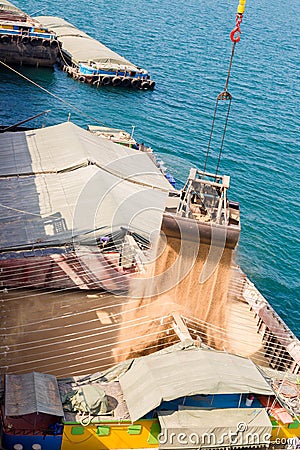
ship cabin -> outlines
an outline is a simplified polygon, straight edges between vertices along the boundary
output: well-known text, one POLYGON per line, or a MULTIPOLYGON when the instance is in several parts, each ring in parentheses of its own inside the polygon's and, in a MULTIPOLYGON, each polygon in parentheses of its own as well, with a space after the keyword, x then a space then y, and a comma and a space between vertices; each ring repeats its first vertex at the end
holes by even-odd
POLYGON ((58 450, 61 448, 63 427, 61 421, 64 415, 58 389, 56 376, 33 372, 28 374, 16 375, 11 374, 5 376, 5 391, 4 404, 2 408, 2 424, 3 430, 2 445, 5 450, 41 450, 58 450))

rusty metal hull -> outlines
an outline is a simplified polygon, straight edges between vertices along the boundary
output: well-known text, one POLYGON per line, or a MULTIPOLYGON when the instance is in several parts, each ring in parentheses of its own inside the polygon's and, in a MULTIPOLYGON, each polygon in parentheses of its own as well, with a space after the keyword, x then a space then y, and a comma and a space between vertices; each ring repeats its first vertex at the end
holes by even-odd
POLYGON ((17 65, 26 65, 44 67, 52 67, 56 62, 59 50, 58 47, 54 48, 50 46, 46 46, 42 45, 42 40, 40 45, 33 46, 30 42, 25 44, 17 40, 17 38, 13 38, 9 43, 4 44, 0 42, 0 60, 1 60, 8 64, 17 65))
POLYGON ((31 252, 16 252, 0 259, 0 285, 3 288, 16 288, 63 289, 103 290, 114 293, 127 292, 129 285, 129 279, 132 274, 130 270, 125 271, 114 262, 118 255, 112 254, 103 255, 96 251, 77 253, 73 252, 67 253, 53 253, 45 255, 42 251, 36 250, 31 252))
POLYGON ((240 234, 240 227, 231 225, 226 226, 213 223, 202 222, 172 214, 164 213, 163 217, 161 230, 169 237, 191 241, 198 241, 202 244, 221 246, 231 249, 235 248, 238 242, 240 234))

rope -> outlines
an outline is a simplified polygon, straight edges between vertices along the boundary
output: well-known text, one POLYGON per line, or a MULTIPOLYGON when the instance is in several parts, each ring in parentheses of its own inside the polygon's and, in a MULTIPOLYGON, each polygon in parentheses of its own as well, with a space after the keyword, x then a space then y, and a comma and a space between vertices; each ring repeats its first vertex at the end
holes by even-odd
POLYGON ((28 215, 32 215, 40 218, 41 217, 40 214, 38 214, 32 213, 28 211, 22 210, 15 208, 3 205, 4 204, 0 203, 0 207, 8 209, 8 210, 12 210, 18 212, 28 215))
POLYGON ((228 88, 234 54, 236 42, 234 42, 232 48, 229 66, 227 76, 224 90, 217 97, 216 102, 209 139, 206 154, 203 171, 205 172, 207 167, 208 159, 211 147, 211 143, 214 131, 215 124, 217 113, 219 102, 220 100, 225 101, 229 101, 225 122, 219 151, 218 158, 215 175, 217 175, 219 169, 222 152, 224 144, 227 127, 229 118, 232 98, 232 95, 228 92, 228 88))
MULTIPOLYGON (((88 348, 81 350, 79 358, 73 357, 79 353, 77 351, 71 352, 65 352, 61 355, 67 358, 71 357, 74 361, 78 359, 83 360, 90 357, 89 355, 81 355, 84 353, 90 353, 94 351, 98 354, 100 349, 113 347, 115 349, 116 343, 114 340, 113 342, 106 344, 88 348)), ((44 358, 32 359, 31 357, 29 361, 16 362, 12 364, 13 367, 20 366, 36 364, 37 363, 47 361, 47 366, 47 367, 54 366, 58 364, 57 355, 52 356, 48 356, 44 358), (48 362, 53 359, 56 361, 52 363, 48 362)), ((122 340, 118 341, 118 345, 125 344, 135 341, 141 342, 141 339, 149 338, 151 336, 155 336, 160 335, 164 333, 171 333, 174 331, 172 327, 170 327, 163 330, 161 330, 150 333, 139 335, 137 335, 132 338, 122 340)))
POLYGON ((67 62, 65 59, 61 49, 61 47, 59 44, 59 50, 60 56, 64 63, 67 67, 71 67, 67 62))
POLYGON ((67 101, 63 99, 57 95, 52 93, 48 90, 24 75, 19 72, 2 61, 0 59, 0 64, 1 64, 5 67, 21 77, 32 84, 48 94, 49 95, 63 103, 79 113, 81 115, 86 117, 99 124, 104 125, 104 123, 95 118, 96 117, 91 116, 67 101))

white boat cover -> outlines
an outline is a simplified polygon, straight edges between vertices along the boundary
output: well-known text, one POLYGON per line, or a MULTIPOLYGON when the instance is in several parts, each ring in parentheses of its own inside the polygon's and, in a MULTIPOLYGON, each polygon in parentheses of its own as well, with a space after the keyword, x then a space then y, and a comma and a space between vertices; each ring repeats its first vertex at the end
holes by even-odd
POLYGON ((177 411, 158 411, 158 417, 161 427, 160 443, 159 448, 167 449, 182 448, 228 448, 257 447, 261 446, 265 448, 270 442, 270 438, 272 430, 272 425, 265 409, 244 408, 236 409, 231 408, 226 409, 203 410, 192 408, 183 408, 177 411))
POLYGON ((89 60, 106 64, 114 64, 124 66, 129 70, 137 71, 137 67, 133 64, 95 39, 91 37, 63 19, 57 17, 47 16, 40 16, 35 18, 42 24, 42 26, 50 29, 55 32, 59 40, 62 44, 62 49, 71 59, 75 64, 84 63, 88 63, 89 60))
POLYGON ((17 12, 23 14, 24 14, 22 10, 21 10, 11 3, 9 1, 5 0, 0 0, 0 11, 3 10, 17 12))
POLYGON ((160 355, 154 354, 135 360, 132 366, 125 374, 120 377, 120 382, 132 421, 136 421, 160 405, 162 401, 167 401, 186 396, 205 394, 236 394, 249 393, 267 395, 274 395, 274 393, 255 365, 248 359, 226 353, 203 349, 188 349, 160 355))
POLYGON ((1 159, 0 180, 0 220, 1 226, 0 249, 12 249, 37 243, 63 244, 81 235, 97 230, 102 230, 104 234, 118 230, 122 227, 127 227, 147 238, 155 231, 159 230, 168 193, 172 187, 147 154, 114 143, 98 137, 69 122, 55 126, 24 132, 9 132, 0 134, 0 155, 1 159))
POLYGON ((63 417, 64 415, 56 377, 52 375, 35 372, 25 374, 15 375, 10 374, 5 376, 5 416, 18 416, 36 413, 42 413, 52 415, 59 417, 63 417))

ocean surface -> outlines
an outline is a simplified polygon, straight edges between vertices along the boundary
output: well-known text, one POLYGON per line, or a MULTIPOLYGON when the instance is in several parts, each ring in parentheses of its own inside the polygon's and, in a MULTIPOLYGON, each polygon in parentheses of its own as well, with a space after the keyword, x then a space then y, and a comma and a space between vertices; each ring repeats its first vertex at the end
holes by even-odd
MULTIPOLYGON (((21 72, 51 92, 77 107, 90 117, 84 116, 40 90, 6 69, 0 68, 0 125, 11 124, 50 108, 45 124, 51 125, 66 121, 70 112, 72 121, 82 127, 99 121, 109 126, 120 127, 129 130, 134 124, 136 139, 153 147, 179 183, 184 181, 191 166, 203 168, 216 97, 224 88, 232 45, 228 35, 235 24, 235 14, 238 0, 215 2, 204 0, 117 0, 55 1, 15 0, 14 4, 32 15, 56 15, 64 18, 138 65, 149 70, 157 85, 154 91, 138 91, 109 88, 96 88, 76 82, 58 69, 44 69, 20 68, 21 72)), ((241 267, 296 334, 300 338, 300 210, 299 191, 300 169, 299 153, 300 147, 300 97, 299 56, 300 40, 299 27, 300 7, 299 0, 272 0, 249 0, 242 25, 242 37, 236 48, 229 88, 233 101, 219 173, 231 175, 230 199, 241 202, 242 230, 237 259, 241 267)), ((214 170, 225 116, 222 107, 217 123, 208 170, 214 170)), ((32 125, 42 125, 40 120, 32 125)))

